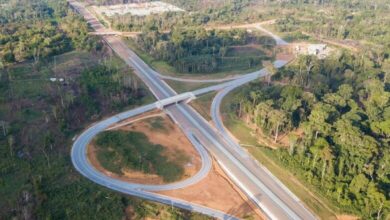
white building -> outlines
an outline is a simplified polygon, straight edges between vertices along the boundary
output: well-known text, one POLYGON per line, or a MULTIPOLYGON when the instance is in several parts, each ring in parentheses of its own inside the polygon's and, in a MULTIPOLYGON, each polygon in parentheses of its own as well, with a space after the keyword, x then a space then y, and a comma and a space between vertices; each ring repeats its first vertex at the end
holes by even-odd
POLYGON ((325 44, 312 44, 310 45, 309 45, 307 49, 308 55, 319 55, 323 53, 327 49, 327 45, 325 44))
POLYGON ((320 59, 324 59, 325 58, 330 54, 331 50, 326 44, 313 44, 299 43, 295 45, 295 54, 302 55, 312 55, 316 56, 320 59))

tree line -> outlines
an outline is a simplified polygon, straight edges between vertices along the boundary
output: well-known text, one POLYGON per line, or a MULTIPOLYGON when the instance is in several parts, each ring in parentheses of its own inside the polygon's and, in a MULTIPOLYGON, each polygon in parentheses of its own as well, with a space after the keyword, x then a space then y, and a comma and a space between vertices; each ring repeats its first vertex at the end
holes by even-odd
POLYGON ((208 31, 202 28, 176 28, 167 34, 154 30, 150 30, 141 34, 136 40, 137 44, 141 49, 157 59, 165 61, 181 72, 190 73, 210 73, 215 72, 224 68, 235 68, 227 66, 231 64, 242 65, 247 68, 249 68, 259 64, 263 59, 267 59, 266 55, 232 56, 227 55, 230 47, 244 45, 251 43, 262 44, 266 48, 271 48, 276 44, 271 38, 264 36, 259 36, 251 34, 244 30, 235 29, 233 30, 214 30, 208 31))
POLYGON ((390 90, 388 77, 390 60, 385 60, 381 67, 377 67, 374 61, 362 60, 359 55, 353 55, 346 53, 322 60, 309 56, 302 56, 294 64, 279 71, 273 75, 271 84, 264 82, 253 83, 248 87, 242 90, 236 95, 232 106, 238 116, 248 124, 253 126, 256 131, 266 135, 274 142, 280 141, 282 135, 288 138, 288 146, 272 152, 276 158, 308 184, 312 186, 343 211, 354 213, 366 219, 386 219, 390 210, 389 194, 390 178, 390 90))

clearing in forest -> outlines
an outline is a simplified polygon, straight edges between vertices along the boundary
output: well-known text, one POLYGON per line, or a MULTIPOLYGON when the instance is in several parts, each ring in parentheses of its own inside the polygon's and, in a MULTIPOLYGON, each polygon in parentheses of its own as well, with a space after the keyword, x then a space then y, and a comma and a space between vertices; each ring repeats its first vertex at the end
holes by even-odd
POLYGON ((180 8, 170 4, 164 2, 158 1, 153 1, 155 2, 136 3, 120 4, 116 5, 102 6, 95 7, 96 12, 100 13, 98 14, 103 14, 109 17, 115 16, 118 15, 122 15, 129 14, 133 16, 146 16, 152 14, 160 14, 166 12, 184 12, 184 10, 180 8))

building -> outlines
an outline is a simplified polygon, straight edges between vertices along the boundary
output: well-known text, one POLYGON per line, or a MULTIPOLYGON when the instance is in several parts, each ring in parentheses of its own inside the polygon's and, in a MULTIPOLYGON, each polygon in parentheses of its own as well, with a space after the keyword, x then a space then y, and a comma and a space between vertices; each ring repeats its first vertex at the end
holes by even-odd
POLYGON ((311 55, 316 56, 320 59, 323 59, 327 57, 330 53, 331 49, 325 44, 315 44, 297 43, 299 44, 295 44, 294 53, 298 55, 311 55))

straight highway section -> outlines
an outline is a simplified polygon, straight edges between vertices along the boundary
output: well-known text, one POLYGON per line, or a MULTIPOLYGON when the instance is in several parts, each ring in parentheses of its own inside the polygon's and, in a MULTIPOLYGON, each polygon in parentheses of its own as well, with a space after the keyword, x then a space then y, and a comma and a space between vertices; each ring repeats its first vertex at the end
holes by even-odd
MULTIPOLYGON (((196 140, 211 153, 234 183, 271 219, 315 219, 311 212, 302 205, 299 200, 277 182, 273 176, 269 174, 260 166, 244 151, 225 137, 220 131, 213 127, 191 107, 184 103, 167 106, 165 110, 180 127, 188 137, 196 140)), ((156 98, 160 100, 176 95, 176 92, 173 90, 147 65, 117 37, 113 36, 103 36, 103 38, 112 49, 128 64, 134 68, 135 72, 144 82, 149 88, 156 98)), ((89 24, 97 31, 105 31, 104 26, 99 23, 99 21, 80 4, 70 0, 71 5, 86 18, 89 24)), ((245 75, 241 78, 235 80, 231 83, 243 84, 256 78, 256 74, 245 75)), ((257 77, 264 73, 260 71, 257 77)), ((221 89, 227 86, 226 83, 221 89)), ((219 88, 213 87, 214 90, 219 88)))

